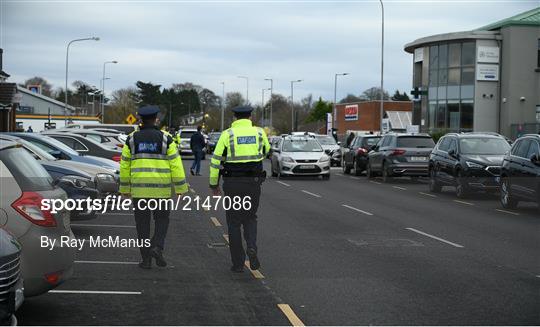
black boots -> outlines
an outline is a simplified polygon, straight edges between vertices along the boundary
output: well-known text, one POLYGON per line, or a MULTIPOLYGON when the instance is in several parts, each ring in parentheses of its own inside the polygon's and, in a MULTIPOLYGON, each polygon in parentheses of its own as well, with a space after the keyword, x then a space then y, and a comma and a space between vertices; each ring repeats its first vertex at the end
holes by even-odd
POLYGON ((154 247, 150 250, 150 254, 156 261, 156 265, 160 267, 164 267, 167 266, 167 263, 164 258, 162 253, 162 249, 158 247, 154 247))

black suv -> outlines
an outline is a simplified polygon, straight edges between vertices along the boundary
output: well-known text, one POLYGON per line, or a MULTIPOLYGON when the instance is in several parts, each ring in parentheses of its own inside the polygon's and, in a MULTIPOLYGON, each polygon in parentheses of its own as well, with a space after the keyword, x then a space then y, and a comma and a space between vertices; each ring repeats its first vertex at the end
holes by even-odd
POLYGON ((378 143, 381 138, 381 136, 367 134, 357 136, 352 140, 348 148, 345 147, 342 162, 342 168, 344 173, 349 174, 353 168, 354 170, 354 174, 358 176, 366 169, 367 165, 367 161, 369 151, 378 143))
POLYGON ((499 185, 501 168, 504 154, 510 150, 510 146, 504 137, 491 133, 450 133, 441 138, 430 155, 429 168, 430 181, 429 188, 431 192, 440 192, 443 186, 455 186, 456 194, 459 198, 465 198, 472 190, 493 191, 498 191, 499 185))
POLYGON ((540 212, 540 135, 526 135, 516 140, 512 147, 511 151, 504 156, 502 167, 500 192, 502 207, 512 209, 517 207, 518 201, 527 201, 538 202, 540 212))
POLYGON ((428 162, 431 151, 435 144, 431 137, 427 134, 404 134, 390 133, 383 136, 379 142, 368 155, 368 162, 366 170, 366 174, 368 178, 372 178, 376 173, 381 173, 384 182, 389 182, 393 176, 407 176, 416 177, 428 175, 428 162))

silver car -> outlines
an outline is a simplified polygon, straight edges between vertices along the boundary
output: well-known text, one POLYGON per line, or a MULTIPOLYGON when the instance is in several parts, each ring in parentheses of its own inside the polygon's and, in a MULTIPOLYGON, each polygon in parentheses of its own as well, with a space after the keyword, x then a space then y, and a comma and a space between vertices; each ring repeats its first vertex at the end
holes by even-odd
POLYGON ((330 158, 325 152, 317 140, 310 136, 286 136, 272 152, 271 163, 272 176, 313 175, 320 175, 325 179, 330 179, 330 158))
POLYGON ((21 247, 14 237, 6 231, 0 228, 0 326, 8 325, 15 326, 17 321, 14 315, 14 313, 21 305, 24 300, 23 287, 23 282, 20 276, 20 259, 21 247))
POLYGON ((22 247, 20 263, 24 286, 24 296, 31 296, 39 295, 58 286, 72 275, 75 252, 75 247, 59 246, 61 241, 75 239, 70 227, 69 213, 66 209, 54 214, 47 210, 42 210, 42 199, 59 199, 65 201, 68 197, 63 190, 53 185, 52 178, 46 171, 32 156, 18 144, 13 142, 0 140, 0 225, 15 236, 22 247), (52 248, 40 246, 43 239, 56 241, 56 245, 52 248))

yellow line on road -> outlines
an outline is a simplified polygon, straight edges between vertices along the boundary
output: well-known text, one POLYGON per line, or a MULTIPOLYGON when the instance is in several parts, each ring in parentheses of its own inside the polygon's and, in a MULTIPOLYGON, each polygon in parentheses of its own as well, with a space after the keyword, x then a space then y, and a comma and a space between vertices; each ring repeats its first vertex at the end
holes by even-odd
POLYGON ((258 270, 251 270, 249 266, 249 261, 246 260, 245 263, 245 265, 255 278, 259 279, 263 279, 265 278, 263 274, 258 270))
POLYGON ((292 326, 305 326, 304 324, 294 312, 291 307, 287 304, 278 304, 278 308, 282 311, 290 322, 292 326))
POLYGON ((216 217, 212 217, 210 218, 213 223, 216 227, 221 227, 222 225, 216 217))
POLYGON ((475 204, 473 203, 468 202, 464 201, 458 200, 453 200, 454 202, 463 204, 467 205, 471 205, 471 206, 475 204))
POLYGON ((518 216, 521 214, 514 212, 508 211, 500 209, 495 209, 495 210, 500 212, 514 215, 518 216))

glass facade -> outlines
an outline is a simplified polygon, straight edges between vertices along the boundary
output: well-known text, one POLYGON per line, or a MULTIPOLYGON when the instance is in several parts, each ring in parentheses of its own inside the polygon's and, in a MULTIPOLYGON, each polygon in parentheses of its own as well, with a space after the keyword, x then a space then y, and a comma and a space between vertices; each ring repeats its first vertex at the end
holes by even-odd
POLYGON ((434 45, 429 47, 428 100, 427 122, 429 131, 443 130, 456 131, 472 131, 473 126, 474 97, 476 42, 454 42, 452 43, 434 45))

